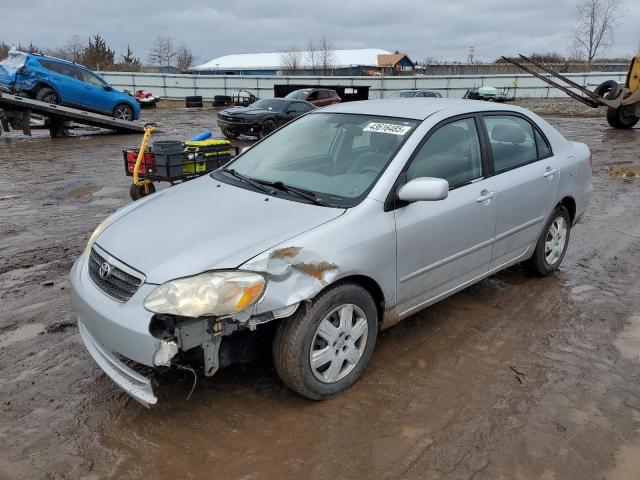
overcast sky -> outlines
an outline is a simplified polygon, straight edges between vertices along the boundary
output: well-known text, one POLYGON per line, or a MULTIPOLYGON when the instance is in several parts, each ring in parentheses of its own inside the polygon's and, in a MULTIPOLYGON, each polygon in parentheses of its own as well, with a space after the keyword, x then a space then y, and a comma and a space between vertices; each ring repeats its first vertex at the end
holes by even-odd
MULTIPOLYGON (((201 64, 224 54, 265 52, 284 50, 293 45, 303 48, 310 37, 326 36, 338 48, 378 48, 405 52, 415 61, 429 57, 461 61, 466 59, 470 46, 474 46, 478 59, 491 61, 500 56, 543 51, 570 54, 569 33, 575 24, 575 7, 581 0, 453 0, 446 1, 370 0, 365 1, 329 0, 314 2, 295 0, 242 0, 230 1, 200 0, 156 0, 152 2, 125 0, 0 0, 0 39, 10 43, 34 44, 46 48, 59 46, 75 33, 84 37, 99 32, 118 53, 124 53, 129 43, 136 55, 145 61, 152 41, 158 35, 168 35, 190 47, 201 64)), ((628 0, 623 4, 626 11, 616 32, 615 43, 608 51, 609 55, 630 56, 640 47, 640 0, 628 0)))

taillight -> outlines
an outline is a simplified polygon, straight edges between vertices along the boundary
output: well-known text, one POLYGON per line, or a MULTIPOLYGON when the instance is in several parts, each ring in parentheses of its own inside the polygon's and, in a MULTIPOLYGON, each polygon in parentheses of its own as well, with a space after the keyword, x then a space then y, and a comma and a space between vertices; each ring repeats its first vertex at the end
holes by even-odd
POLYGON ((593 169, 593 163, 592 154, 591 151, 588 158, 588 162, 591 169, 593 169))

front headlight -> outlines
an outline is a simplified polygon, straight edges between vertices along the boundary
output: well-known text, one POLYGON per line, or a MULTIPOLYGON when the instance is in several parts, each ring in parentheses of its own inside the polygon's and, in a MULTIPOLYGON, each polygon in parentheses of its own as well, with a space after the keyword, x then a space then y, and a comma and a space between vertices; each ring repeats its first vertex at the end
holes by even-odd
POLYGON ((257 301, 265 287, 265 278, 260 274, 238 271, 222 271, 218 272, 208 272, 191 277, 174 280, 161 285, 149 294, 144 303, 144 307, 151 312, 192 317, 199 317, 205 315, 219 316, 228 315, 241 311, 257 301))

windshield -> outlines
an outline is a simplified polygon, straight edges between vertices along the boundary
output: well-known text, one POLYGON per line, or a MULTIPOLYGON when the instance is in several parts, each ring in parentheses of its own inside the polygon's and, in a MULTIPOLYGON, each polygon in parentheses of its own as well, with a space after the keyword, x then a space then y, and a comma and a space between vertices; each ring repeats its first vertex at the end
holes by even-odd
POLYGON ((306 99, 307 95, 309 94, 310 90, 297 90, 290 93, 283 98, 302 100, 306 99))
MULTIPOLYGON (((303 116, 256 144, 226 167, 251 179, 268 183, 281 182, 285 185, 311 191, 328 205, 346 207, 353 206, 360 202, 419 122, 415 120, 380 116, 336 113, 320 113, 303 116)), ((228 175, 217 172, 216 178, 230 179, 228 175)))
POLYGON ((408 90, 406 91, 402 91, 396 92, 389 97, 390 98, 406 98, 415 97, 416 93, 416 91, 412 91, 408 90))
POLYGON ((257 101, 250 105, 251 108, 264 109, 274 111, 282 111, 284 105, 288 102, 283 102, 282 100, 270 99, 263 99, 257 101))

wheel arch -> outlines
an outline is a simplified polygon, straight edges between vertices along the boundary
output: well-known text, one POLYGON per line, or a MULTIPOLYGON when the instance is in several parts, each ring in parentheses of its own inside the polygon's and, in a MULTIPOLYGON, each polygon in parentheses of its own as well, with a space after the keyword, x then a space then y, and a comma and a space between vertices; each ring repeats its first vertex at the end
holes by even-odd
POLYGON ((338 285, 348 283, 354 284, 359 286, 366 290, 372 297, 376 305, 378 316, 378 321, 379 325, 382 324, 385 315, 386 303, 383 290, 378 283, 373 278, 363 275, 354 274, 342 277, 326 286, 313 297, 316 298, 322 294, 327 290, 338 285))
POLYGON ((34 99, 38 92, 44 88, 49 88, 54 90, 58 96, 58 97, 61 102, 63 98, 61 94, 59 89, 54 86, 54 85, 43 80, 39 80, 36 84, 32 90, 32 93, 34 97, 34 99))
POLYGON ((559 202, 558 206, 564 206, 568 210, 570 217, 570 222, 572 226, 575 220, 576 214, 576 203, 574 198, 570 196, 566 196, 559 202))

